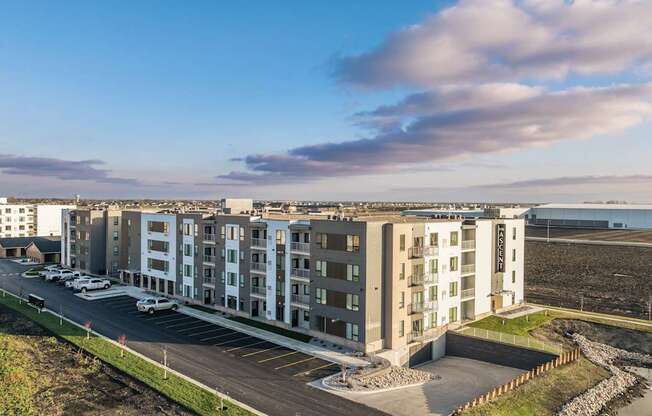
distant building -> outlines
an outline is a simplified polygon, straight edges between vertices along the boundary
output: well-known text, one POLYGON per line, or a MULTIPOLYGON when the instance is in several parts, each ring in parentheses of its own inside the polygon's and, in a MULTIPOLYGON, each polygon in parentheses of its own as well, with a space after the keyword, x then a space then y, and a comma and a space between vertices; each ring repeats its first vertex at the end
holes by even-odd
POLYGON ((59 239, 49 239, 36 237, 26 249, 26 256, 32 261, 40 264, 43 263, 60 263, 61 245, 59 239))
POLYGON ((484 209, 463 209, 429 208, 427 209, 421 209, 405 210, 401 211, 401 216, 412 216, 436 218, 479 218, 484 216, 484 209))
POLYGON ((60 252, 60 243, 58 238, 36 237, 15 237, 11 238, 0 238, 0 258, 19 258, 30 257, 30 249, 33 249, 34 243, 38 244, 38 249, 44 256, 37 255, 36 251, 32 251, 35 260, 43 260, 37 262, 59 262, 59 258, 57 254, 60 252))
POLYGON ((253 213, 253 199, 237 198, 223 198, 220 204, 222 212, 226 214, 234 214, 253 213))
POLYGON ((525 216, 528 224, 543 226, 593 228, 648 229, 652 228, 652 205, 622 204, 590 204, 546 204, 531 208, 525 216))
POLYGON ((74 205, 20 204, 10 204, 6 203, 6 198, 0 198, 0 237, 8 238, 15 237, 50 236, 57 236, 61 235, 61 224, 62 210, 75 207, 74 205), (5 203, 1 203, 4 199, 5 203))

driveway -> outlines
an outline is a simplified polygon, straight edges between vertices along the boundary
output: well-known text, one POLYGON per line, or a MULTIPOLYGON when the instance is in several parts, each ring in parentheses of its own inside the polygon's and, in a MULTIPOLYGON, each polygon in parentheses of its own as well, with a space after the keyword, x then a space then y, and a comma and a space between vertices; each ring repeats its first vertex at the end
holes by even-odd
POLYGON ((115 298, 102 301, 86 301, 76 296, 69 290, 38 278, 23 278, 15 274, 28 268, 6 260, 0 260, 0 287, 15 293, 33 293, 45 298, 47 307, 57 311, 61 308, 65 316, 79 323, 91 321, 94 330, 114 339, 124 333, 127 337, 127 343, 129 347, 157 361, 161 361, 163 348, 167 349, 170 367, 208 386, 214 387, 238 400, 270 415, 296 416, 315 415, 349 416, 366 415, 385 415, 385 413, 348 400, 339 400, 329 393, 309 386, 307 382, 335 370, 328 363, 304 354, 263 342, 259 339, 173 312, 168 312, 150 317, 135 312, 135 299, 115 298))
POLYGON ((419 367, 419 370, 431 372, 442 378, 420 386, 370 394, 342 394, 347 398, 397 416, 432 415, 448 415, 461 405, 481 394, 507 382, 523 372, 522 370, 459 357, 446 356, 436 361, 419 367))

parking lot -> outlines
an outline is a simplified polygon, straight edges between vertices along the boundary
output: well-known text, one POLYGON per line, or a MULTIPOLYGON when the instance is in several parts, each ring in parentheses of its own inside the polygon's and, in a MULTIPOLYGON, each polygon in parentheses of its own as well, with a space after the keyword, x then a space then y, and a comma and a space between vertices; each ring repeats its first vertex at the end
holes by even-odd
POLYGON ((188 343, 213 346, 217 351, 265 368, 266 370, 308 382, 327 376, 339 371, 338 365, 292 349, 212 323, 174 311, 160 311, 153 315, 146 314, 136 310, 136 299, 128 296, 121 296, 101 300, 93 301, 112 309, 117 313, 125 314, 148 324, 154 325, 168 332, 173 332, 183 338, 187 338, 188 343))

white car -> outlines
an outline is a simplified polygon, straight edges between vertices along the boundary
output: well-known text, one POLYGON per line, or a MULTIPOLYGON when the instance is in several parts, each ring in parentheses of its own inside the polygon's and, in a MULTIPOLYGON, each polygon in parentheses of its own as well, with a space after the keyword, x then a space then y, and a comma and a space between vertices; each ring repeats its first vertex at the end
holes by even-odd
POLYGON ((78 271, 74 271, 67 269, 61 269, 63 270, 49 272, 44 275, 46 281, 51 281, 55 282, 61 279, 61 278, 76 277, 81 275, 82 274, 78 271))
POLYGON ((178 309, 178 305, 177 301, 173 300, 163 297, 149 297, 138 300, 136 304, 138 311, 146 313, 152 314, 157 311, 166 310, 174 310, 178 309))
POLYGON ((79 291, 83 293, 89 290, 106 289, 110 288, 111 283, 108 279, 94 278, 85 277, 73 281, 73 287, 75 291, 79 291))
POLYGON ((70 270, 58 265, 51 265, 43 268, 44 269, 39 272, 39 277, 44 277, 49 273, 57 272, 63 270, 70 270))

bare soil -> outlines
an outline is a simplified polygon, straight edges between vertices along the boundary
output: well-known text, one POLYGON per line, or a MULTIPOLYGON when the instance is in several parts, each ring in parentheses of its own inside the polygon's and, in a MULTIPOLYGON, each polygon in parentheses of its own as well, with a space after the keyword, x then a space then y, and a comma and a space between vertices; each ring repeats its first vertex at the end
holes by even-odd
POLYGON ((79 352, 76 348, 65 342, 54 337, 36 324, 9 309, 0 306, 0 336, 10 338, 11 343, 23 354, 28 356, 35 374, 38 392, 33 399, 40 415, 87 415, 91 416, 108 415, 135 416, 152 415, 182 416, 195 414, 155 392, 145 385, 125 375, 95 359, 79 352))

